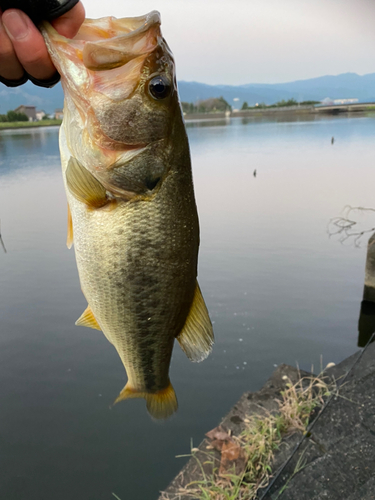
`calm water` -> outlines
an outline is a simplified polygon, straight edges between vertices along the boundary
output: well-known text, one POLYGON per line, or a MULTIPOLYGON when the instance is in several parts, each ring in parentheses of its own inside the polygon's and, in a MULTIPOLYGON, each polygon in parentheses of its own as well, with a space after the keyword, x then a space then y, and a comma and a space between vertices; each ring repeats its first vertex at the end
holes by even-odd
POLYGON ((172 419, 159 425, 149 418, 143 400, 131 400, 109 408, 127 380, 120 360, 101 332, 73 326, 86 306, 79 284, 73 252, 66 249, 66 204, 59 164, 57 129, 0 132, 0 214, 2 234, 8 253, 0 252, 1 289, 0 294, 1 331, 0 340, 0 498, 16 500, 111 500, 113 491, 122 500, 154 500, 185 462, 174 456, 190 452, 190 438, 197 445, 206 431, 214 427, 245 390, 258 390, 279 363, 299 364, 301 368, 319 367, 321 354, 325 363, 340 361, 356 350, 358 317, 364 280, 365 244, 359 249, 350 244, 343 245, 327 235, 328 220, 340 214, 345 205, 375 206, 374 193, 375 178, 374 157, 375 117, 337 118, 302 121, 244 121, 238 118, 230 122, 190 124, 188 129, 192 152, 194 177, 201 227, 199 281, 214 323, 216 344, 212 354, 203 364, 191 364, 176 344, 170 376, 179 399, 179 411, 172 419))

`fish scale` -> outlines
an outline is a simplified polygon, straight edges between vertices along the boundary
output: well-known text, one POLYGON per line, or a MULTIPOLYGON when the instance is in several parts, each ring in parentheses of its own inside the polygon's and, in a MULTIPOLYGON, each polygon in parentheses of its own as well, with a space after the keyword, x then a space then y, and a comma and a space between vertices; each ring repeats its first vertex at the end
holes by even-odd
POLYGON ((212 326, 196 279, 199 241, 199 225, 194 195, 188 142, 178 97, 172 55, 160 32, 160 18, 157 12, 138 18, 86 20, 82 28, 84 35, 80 40, 80 32, 72 42, 58 35, 50 25, 44 25, 43 32, 52 58, 61 75, 65 95, 64 118, 60 134, 60 146, 63 174, 69 209, 68 246, 74 245, 81 287, 89 306, 75 324, 100 329, 116 349, 126 370, 128 381, 116 401, 139 397, 145 398, 148 410, 154 418, 168 418, 177 408, 177 400, 169 378, 169 368, 175 338, 192 361, 200 361, 208 355, 213 343, 212 326), (103 40, 98 34, 117 29, 119 35, 103 40), (134 89, 129 94, 126 78, 127 74, 134 89), (121 101, 121 87, 117 84, 119 77, 125 88, 121 101), (112 101, 110 92, 112 82, 116 82, 112 101), (137 123, 128 126, 136 111, 137 123), (133 84, 138 70, 138 85, 133 84))

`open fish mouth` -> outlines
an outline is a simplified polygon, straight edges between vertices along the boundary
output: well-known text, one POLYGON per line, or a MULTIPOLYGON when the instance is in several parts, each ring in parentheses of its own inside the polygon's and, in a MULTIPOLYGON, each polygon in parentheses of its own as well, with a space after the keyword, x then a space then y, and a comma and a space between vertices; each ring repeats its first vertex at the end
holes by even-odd
POLYGON ((161 21, 159 12, 153 11, 145 15, 132 18, 117 19, 113 17, 106 17, 99 20, 86 19, 75 37, 71 41, 58 34, 50 24, 45 23, 43 27, 43 33, 47 41, 51 43, 68 43, 73 48, 82 53, 82 61, 86 68, 95 71, 103 71, 121 66, 135 58, 154 50, 160 35, 160 28, 161 21))
POLYGON ((42 32, 54 63, 62 77, 62 85, 74 86, 77 93, 78 87, 82 98, 86 97, 89 91, 99 92, 105 96, 110 96, 111 100, 122 100, 130 95, 139 81, 145 60, 162 42, 162 36, 160 30, 161 19, 158 11, 154 11, 139 17, 117 19, 113 17, 107 17, 99 19, 86 19, 74 39, 68 39, 61 35, 48 23, 43 23, 42 32))
POLYGON ((65 96, 63 125, 69 150, 74 158, 80 158, 81 164, 114 195, 128 199, 131 194, 142 194, 153 190, 157 179, 165 178, 167 167, 162 161, 156 160, 168 145, 174 113, 180 113, 177 95, 173 56, 160 31, 161 18, 158 12, 154 11, 140 17, 119 19, 108 17, 94 20, 86 19, 75 38, 68 39, 60 35, 47 22, 42 29, 51 57, 60 74, 65 96))
POLYGON ((104 18, 99 29, 97 23, 93 24, 91 20, 84 23, 74 40, 83 45, 82 49, 83 63, 87 68, 93 71, 103 71, 122 66, 134 59, 150 52, 154 49, 157 43, 158 29, 161 23, 160 15, 156 10, 144 16, 133 18, 126 18, 118 20, 114 18, 104 18))

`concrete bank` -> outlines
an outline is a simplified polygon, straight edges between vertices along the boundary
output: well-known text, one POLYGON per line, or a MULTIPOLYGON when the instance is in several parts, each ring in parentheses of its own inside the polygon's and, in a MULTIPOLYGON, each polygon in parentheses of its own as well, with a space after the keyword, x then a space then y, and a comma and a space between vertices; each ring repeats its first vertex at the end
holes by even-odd
MULTIPOLYGON (((323 411, 312 416, 311 431, 306 435, 297 433, 285 438, 272 463, 273 479, 268 487, 258 492, 258 500, 375 500, 375 342, 324 373, 329 377, 337 381, 339 392, 328 400, 323 411)), ((268 411, 275 411, 278 406, 276 401, 289 379, 294 383, 298 380, 298 373, 296 369, 287 365, 280 365, 260 391, 253 393, 245 393, 220 424, 223 430, 237 436, 243 431, 245 419, 252 415, 262 416, 268 411)), ((188 483, 202 479, 202 473, 197 460, 192 457, 159 498, 159 500, 192 500, 182 492, 188 483)), ((212 465, 207 463, 207 449, 213 449, 207 437, 200 445, 196 457, 202 463, 207 474, 212 473, 212 465)), ((216 458, 220 464, 220 451, 213 450, 216 458)))

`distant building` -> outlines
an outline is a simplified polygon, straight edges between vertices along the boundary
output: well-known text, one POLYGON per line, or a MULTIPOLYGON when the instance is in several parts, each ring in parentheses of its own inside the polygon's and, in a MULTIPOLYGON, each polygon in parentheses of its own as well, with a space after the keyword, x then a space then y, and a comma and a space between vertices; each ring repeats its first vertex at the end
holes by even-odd
POLYGON ((348 99, 336 99, 332 102, 336 105, 338 105, 343 104, 341 105, 348 104, 352 104, 360 102, 358 98, 350 98, 348 99))
POLYGON ((332 99, 328 97, 327 97, 321 101, 321 104, 323 105, 330 106, 328 105, 333 105, 333 99, 332 99))
POLYGON ((63 118, 63 109, 56 109, 54 114, 54 118, 60 120, 64 119, 63 118))
POLYGON ((324 99, 321 102, 322 105, 330 106, 335 105, 341 105, 358 103, 360 99, 356 98, 352 98, 336 99, 332 99, 328 97, 324 99))
POLYGON ((34 106, 21 105, 14 110, 14 111, 18 113, 22 113, 26 115, 28 117, 29 121, 34 121, 37 119, 36 116, 36 107, 34 106))
POLYGON ((42 110, 38 111, 36 111, 36 118, 39 122, 40 121, 46 116, 46 113, 42 110))

